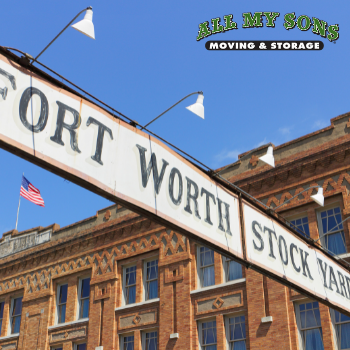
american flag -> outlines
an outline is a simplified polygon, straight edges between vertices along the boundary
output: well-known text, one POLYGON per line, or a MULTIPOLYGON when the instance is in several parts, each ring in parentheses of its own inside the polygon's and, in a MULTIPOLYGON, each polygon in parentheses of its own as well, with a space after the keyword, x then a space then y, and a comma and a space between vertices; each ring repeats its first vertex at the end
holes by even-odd
POLYGON ((23 176, 22 175, 22 180, 20 192, 20 195, 30 201, 40 206, 44 207, 44 201, 40 194, 40 191, 36 188, 23 176))

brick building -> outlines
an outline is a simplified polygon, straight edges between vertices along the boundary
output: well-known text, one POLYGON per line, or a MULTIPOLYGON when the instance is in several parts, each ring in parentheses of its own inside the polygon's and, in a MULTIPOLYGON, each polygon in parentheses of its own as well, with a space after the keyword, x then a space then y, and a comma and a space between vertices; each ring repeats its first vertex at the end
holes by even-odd
MULTIPOLYGON (((185 349, 200 350, 288 349, 293 350, 350 349, 350 319, 264 276, 242 266, 148 219, 119 206, 113 206, 100 211, 93 217, 63 228, 55 224, 49 227, 39 227, 23 232, 12 231, 4 234, 0 244, 0 349, 129 350, 168 350, 185 349)), ((310 199, 314 189, 304 192, 277 210, 298 228, 301 233, 320 241, 322 245, 344 259, 350 256, 349 220, 331 235, 323 235, 350 214, 350 134, 350 113, 332 119, 329 127, 274 148, 276 167, 271 168, 257 159, 267 151, 267 145, 241 155, 238 161, 222 169, 222 175, 272 208, 278 206, 310 186, 319 185, 323 187, 326 206, 320 207, 310 199)))

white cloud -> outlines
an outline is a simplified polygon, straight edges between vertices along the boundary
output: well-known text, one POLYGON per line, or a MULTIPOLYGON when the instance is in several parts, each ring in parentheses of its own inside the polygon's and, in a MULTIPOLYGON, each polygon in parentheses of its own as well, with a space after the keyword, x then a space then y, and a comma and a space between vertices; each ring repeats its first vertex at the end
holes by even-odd
POLYGON ((282 135, 286 135, 290 134, 290 132, 292 128, 293 127, 282 127, 284 128, 280 128, 279 131, 282 135))
POLYGON ((220 163, 224 161, 225 160, 229 160, 234 161, 238 159, 238 155, 243 152, 241 152, 237 150, 233 150, 229 151, 225 150, 215 156, 215 160, 220 163))
POLYGON ((320 129, 325 127, 329 125, 329 121, 322 120, 318 120, 314 122, 313 127, 314 128, 320 129))
POLYGON ((263 140, 259 143, 253 147, 254 148, 252 149, 257 148, 268 143, 266 138, 265 136, 264 140, 263 140))

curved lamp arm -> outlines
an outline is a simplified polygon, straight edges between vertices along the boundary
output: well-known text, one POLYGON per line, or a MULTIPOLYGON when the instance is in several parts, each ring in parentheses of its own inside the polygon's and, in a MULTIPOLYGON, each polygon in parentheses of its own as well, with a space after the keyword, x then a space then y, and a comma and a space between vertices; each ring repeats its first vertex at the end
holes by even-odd
POLYGON ((184 100, 191 96, 195 94, 203 94, 202 90, 197 92, 194 92, 186 96, 173 105, 165 111, 158 116, 152 120, 147 124, 140 129, 142 130, 155 121, 167 112, 184 100))
POLYGON ((60 35, 64 32, 77 17, 81 14, 87 10, 92 9, 92 8, 90 5, 89 7, 81 11, 68 23, 66 27, 64 27, 62 31, 44 48, 33 60, 31 63, 31 64, 39 58, 47 49, 60 35))
POLYGON ((311 187, 310 187, 302 191, 296 195, 292 197, 280 205, 275 208, 271 209, 274 211, 281 207, 285 204, 292 200, 293 199, 298 196, 302 193, 310 189, 315 188, 319 188, 319 186, 313 186, 311 187))

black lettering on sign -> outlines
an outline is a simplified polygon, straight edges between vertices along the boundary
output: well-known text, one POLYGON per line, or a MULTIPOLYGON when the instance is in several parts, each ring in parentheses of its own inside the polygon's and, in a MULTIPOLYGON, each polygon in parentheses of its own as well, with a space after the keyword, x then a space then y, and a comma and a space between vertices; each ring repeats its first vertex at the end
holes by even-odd
POLYGON ((279 250, 280 256, 282 261, 284 265, 288 265, 288 256, 287 245, 285 240, 283 236, 281 235, 280 235, 278 240, 279 250), (284 256, 283 253, 282 244, 284 247, 284 256))
POLYGON ((276 259, 275 254, 274 256, 273 245, 272 236, 273 234, 275 238, 277 241, 277 238, 276 233, 272 230, 266 227, 264 227, 264 234, 267 230, 268 231, 269 237, 269 245, 270 249, 269 256, 275 259, 276 259))
POLYGON ((258 247, 253 238, 253 243, 254 249, 258 250, 259 251, 263 251, 264 249, 264 242, 259 232, 257 231, 256 227, 257 225, 261 232, 262 229, 261 226, 257 221, 253 221, 252 224, 252 230, 255 236, 256 236, 260 243, 260 247, 259 245, 258 247))
POLYGON ((348 295, 346 290, 344 277, 340 271, 337 271, 339 280, 340 290, 341 293, 340 293, 344 298, 344 296, 349 299, 348 295))
POLYGON ((183 185, 182 176, 180 172, 177 168, 172 168, 169 178, 169 195, 173 203, 173 204, 178 205, 181 203, 183 191, 183 185), (179 187, 178 191, 177 198, 175 198, 174 193, 174 187, 175 175, 177 175, 179 183, 179 187))
POLYGON ((153 168, 154 187, 156 194, 160 194, 159 193, 164 176, 165 170, 167 166, 169 163, 163 159, 162 160, 163 163, 160 175, 159 176, 157 165, 157 161, 155 153, 152 153, 151 158, 149 162, 147 169, 146 166, 146 162, 145 153, 147 149, 139 145, 136 145, 139 150, 141 170, 142 182, 143 187, 146 188, 147 186, 151 171, 153 168))
POLYGON ((337 282, 335 276, 332 266, 329 266, 329 272, 330 270, 329 277, 329 289, 333 291, 332 286, 332 284, 334 284, 336 288, 336 293, 340 294, 337 282))
POLYGON ((350 279, 349 277, 345 275, 347 290, 349 297, 350 300, 350 279))
POLYGON ((46 97, 43 92, 38 89, 34 87, 28 87, 23 93, 20 100, 19 107, 19 113, 20 119, 23 125, 29 130, 36 133, 43 131, 46 126, 48 118, 49 109, 48 105, 48 101, 46 97), (39 119, 36 125, 34 125, 28 121, 27 116, 27 112, 29 103, 31 99, 34 94, 38 96, 41 101, 40 114, 39 119))
POLYGON ((187 177, 186 176, 187 184, 187 203, 184 209, 187 212, 191 214, 192 214, 191 206, 190 204, 190 200, 193 200, 194 204, 194 206, 195 216, 200 219, 201 219, 198 209, 198 201, 199 192, 198 185, 193 181, 187 177), (194 189, 194 193, 192 195, 191 191, 191 187, 192 188, 194 189))
POLYGON ((95 119, 91 117, 89 117, 86 125, 89 126, 90 124, 94 124, 98 126, 98 134, 96 144, 96 148, 95 153, 91 158, 95 161, 99 163, 100 165, 104 165, 101 159, 103 144, 104 133, 107 132, 110 136, 111 140, 113 140, 113 135, 111 129, 101 123, 95 119))
POLYGON ((329 289, 327 285, 327 280, 326 276, 327 272, 327 264, 328 263, 324 262, 324 267, 323 265, 323 261, 321 259, 317 258, 318 262, 322 272, 324 283, 324 287, 328 289, 329 289))
POLYGON ((312 281, 313 279, 311 275, 307 261, 307 257, 310 255, 308 253, 303 251, 301 248, 299 248, 301 257, 301 261, 303 270, 303 274, 305 277, 309 277, 312 281), (308 276, 306 273, 307 270, 308 276), (305 252, 305 256, 304 255, 305 252))
POLYGON ((77 135, 75 130, 80 127, 81 121, 81 117, 79 113, 74 109, 70 107, 59 101, 56 101, 58 108, 57 120, 56 125, 55 135, 49 138, 54 142, 60 145, 64 146, 64 142, 62 140, 62 136, 63 128, 69 131, 70 135, 70 143, 72 150, 78 153, 82 153, 81 152, 78 147, 78 140, 77 135), (72 124, 68 124, 64 122, 66 111, 72 113, 74 120, 72 124))
POLYGON ((211 225, 213 225, 213 224, 210 219, 210 200, 211 198, 215 205, 216 204, 215 197, 213 194, 206 190, 207 189, 202 188, 201 193, 201 195, 202 197, 204 193, 206 196, 206 216, 204 220, 206 222, 211 225))
POLYGON ((227 234, 232 235, 231 231, 230 230, 230 219, 229 210, 230 206, 229 204, 224 202, 219 198, 217 198, 218 202, 218 208, 219 220, 219 224, 218 228, 222 231, 225 232, 225 230, 223 226, 223 220, 222 209, 222 205, 224 205, 225 211, 225 216, 224 216, 226 223, 226 233, 229 233, 227 234))
POLYGON ((296 245, 292 243, 290 246, 290 252, 291 260, 293 267, 294 268, 296 272, 300 272, 301 268, 300 266, 298 267, 296 266, 294 258, 294 250, 297 254, 298 253, 298 249, 296 245))

